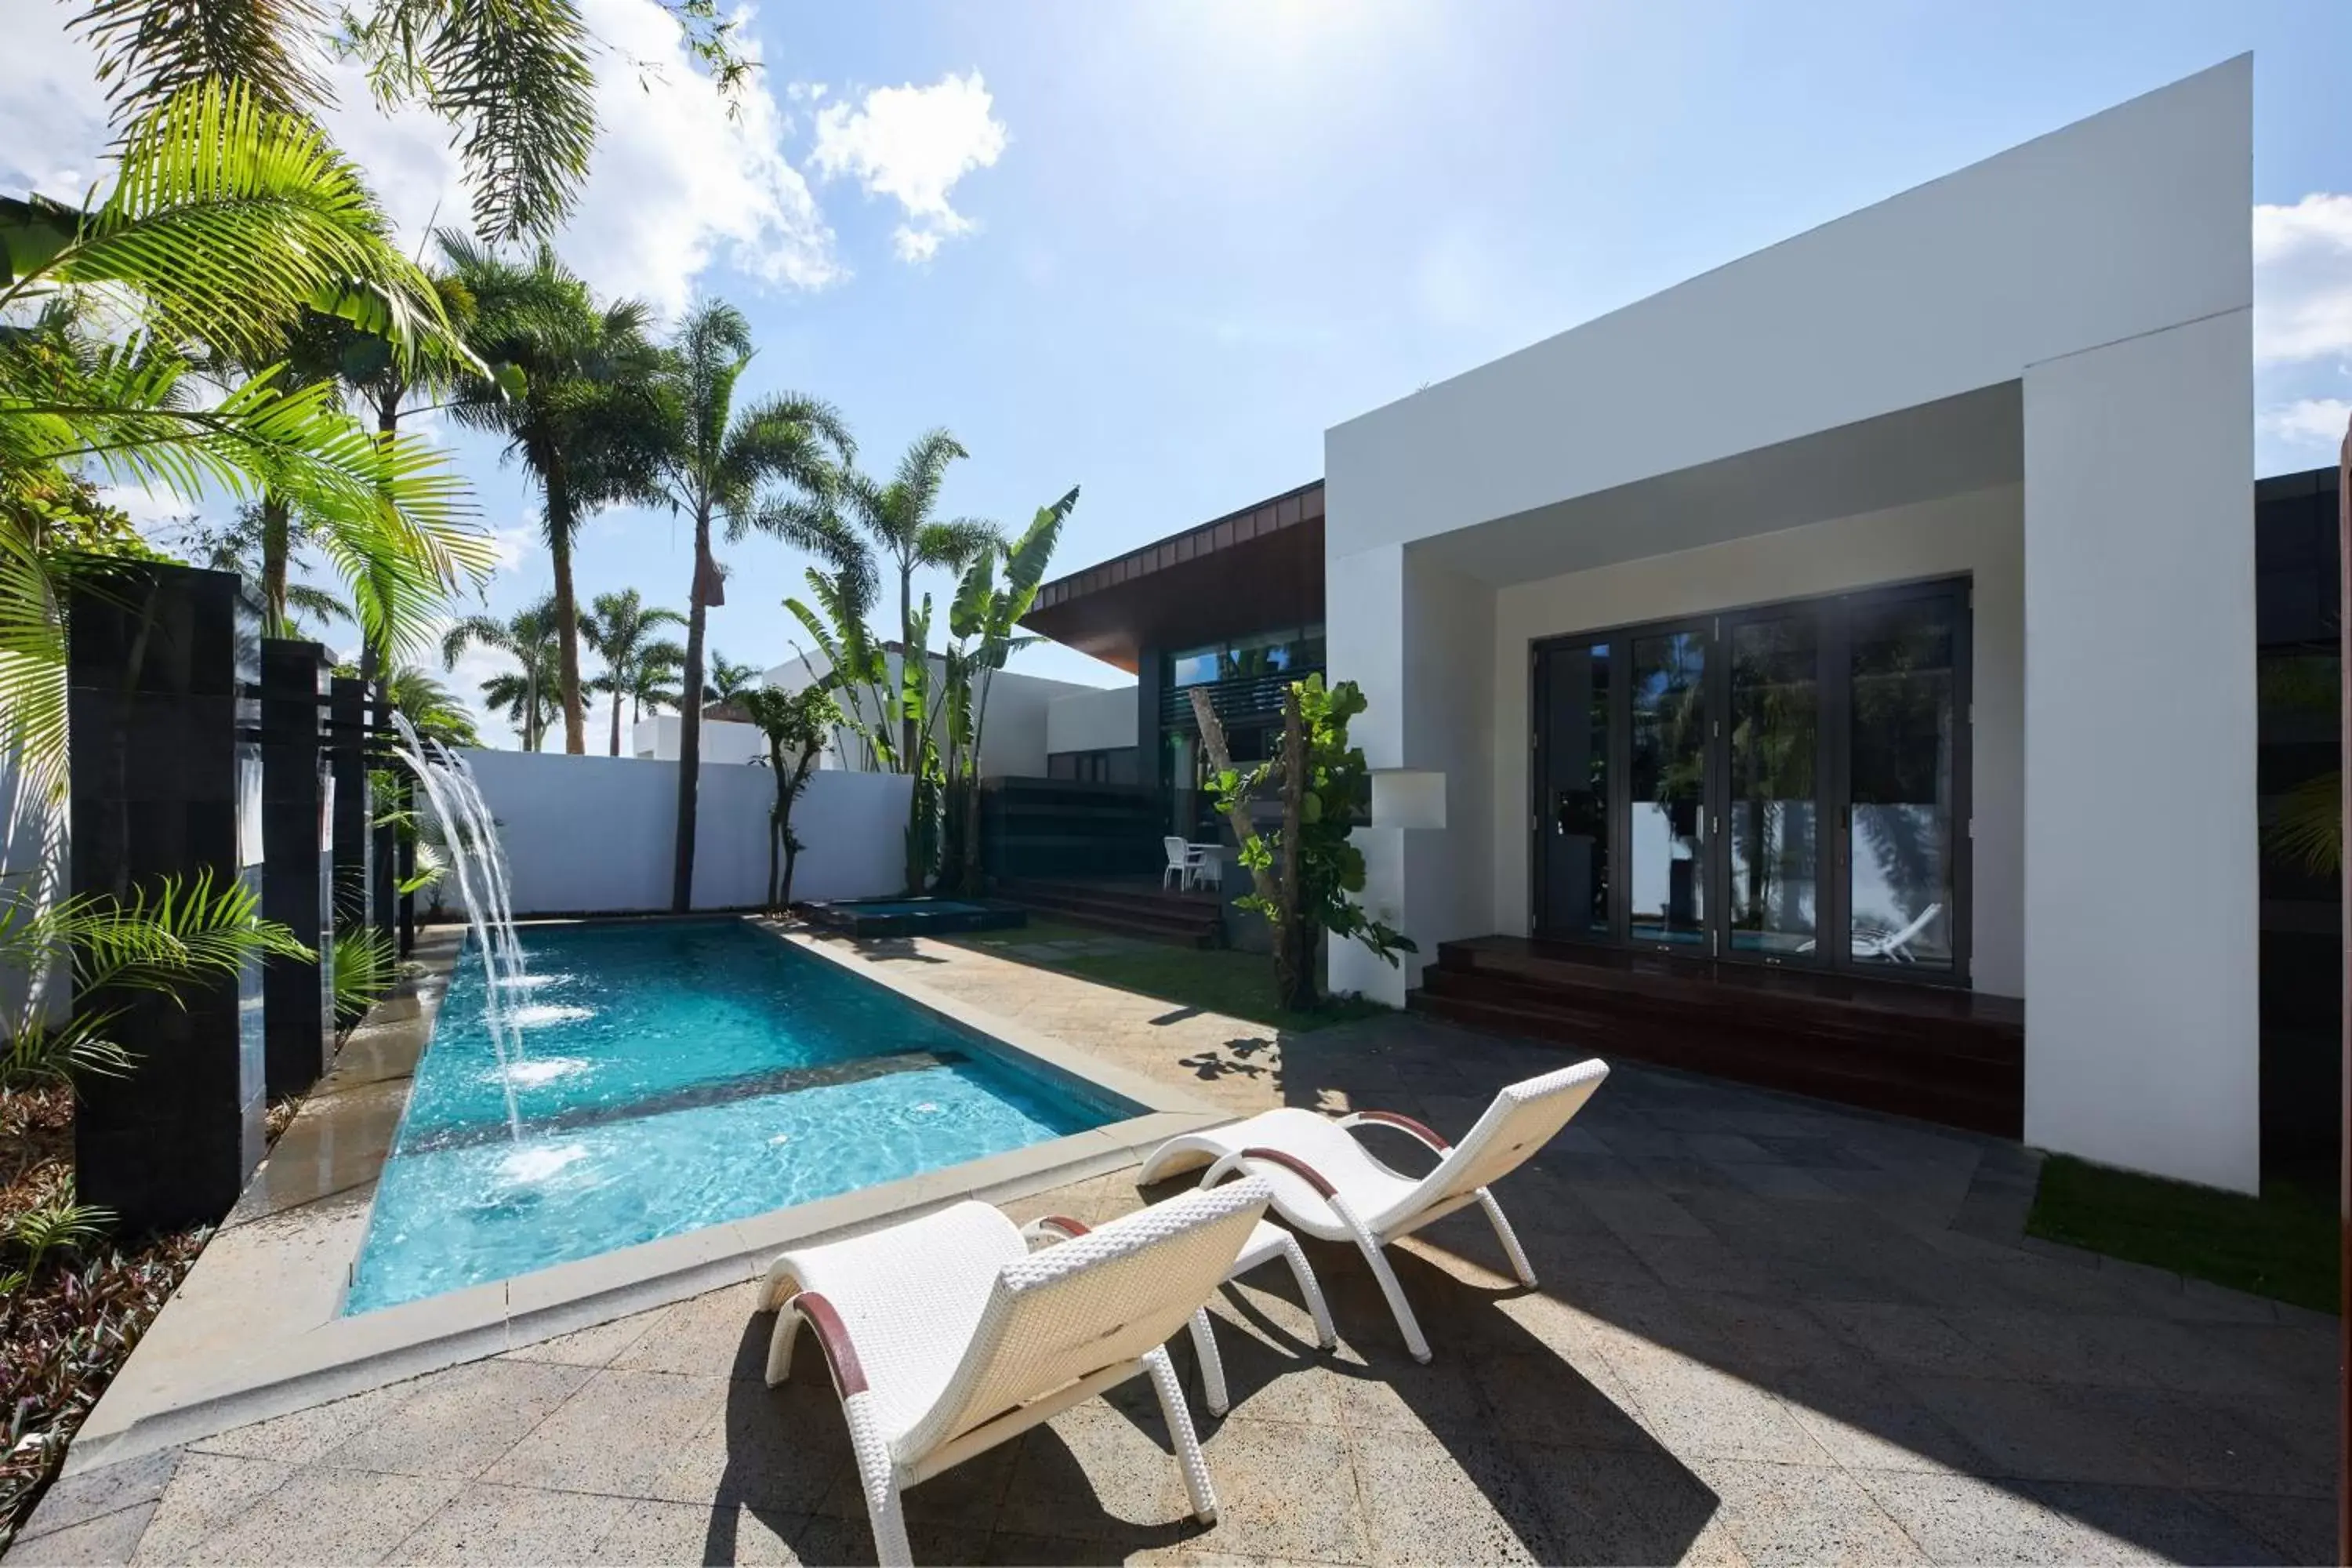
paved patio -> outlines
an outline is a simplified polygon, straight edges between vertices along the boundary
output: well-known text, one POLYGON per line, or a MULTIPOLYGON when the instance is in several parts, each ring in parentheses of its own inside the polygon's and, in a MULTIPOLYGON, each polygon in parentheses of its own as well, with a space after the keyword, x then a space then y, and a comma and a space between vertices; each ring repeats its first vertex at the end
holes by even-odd
MULTIPOLYGON (((1410 1362, 1360 1259, 1311 1243, 1343 1340, 1321 1355, 1278 1269, 1231 1290, 1214 1306, 1236 1405, 1222 1421, 1195 1407, 1224 1510, 1216 1528, 1193 1525, 1148 1390, 1125 1389, 908 1494, 916 1553, 924 1562, 1298 1561, 1312 1562, 2326 1562, 2333 1545, 2335 1320, 2019 1239, 2033 1165, 2015 1147, 1622 1066, 1565 1138, 1500 1188, 1545 1285, 1518 1290, 1475 1215, 1454 1216, 1407 1246, 1399 1270, 1438 1349, 1429 1368, 1410 1362)), ((776 1392, 757 1379, 768 1328, 740 1287, 69 1479, 54 1489, 7 1562, 858 1562, 871 1550, 837 1408, 812 1351, 776 1392)), ((1493 1086, 1559 1063, 1560 1053, 1398 1017, 1287 1038, 937 943, 877 947, 876 962, 924 962, 926 981, 1246 1108, 1386 1104, 1460 1133, 1493 1086)), ((1126 1172, 1015 1205, 1100 1221, 1138 1203, 1126 1172)))

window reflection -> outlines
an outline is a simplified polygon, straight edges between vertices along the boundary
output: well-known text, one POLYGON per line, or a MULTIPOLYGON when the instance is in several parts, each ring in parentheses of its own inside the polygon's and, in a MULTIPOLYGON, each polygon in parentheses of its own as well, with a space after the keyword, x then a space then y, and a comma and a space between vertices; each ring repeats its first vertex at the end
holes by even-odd
POLYGON ((1705 637, 1696 630, 1634 638, 1631 643, 1632 727, 1630 784, 1630 924, 1636 940, 1696 944, 1705 938, 1706 825, 1704 813, 1706 758, 1705 637))
POLYGON ((1952 964, 1956 605, 1949 596, 1939 595, 1856 607, 1851 629, 1850 931, 1853 957, 1859 963, 1945 967, 1952 964))
POLYGON ((1819 739, 1819 631, 1814 615, 1800 614, 1736 625, 1731 631, 1730 786, 1727 829, 1729 868, 1728 917, 1733 948, 1769 954, 1811 952, 1815 949, 1817 826, 1816 776, 1819 739))

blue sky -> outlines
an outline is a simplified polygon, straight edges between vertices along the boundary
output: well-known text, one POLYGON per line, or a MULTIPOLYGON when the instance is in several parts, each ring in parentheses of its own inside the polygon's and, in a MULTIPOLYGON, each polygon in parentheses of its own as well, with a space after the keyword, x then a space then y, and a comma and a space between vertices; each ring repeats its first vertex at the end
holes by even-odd
MULTIPOLYGON (((647 84, 625 59, 659 58, 668 43, 646 0, 583 0, 616 57, 607 61, 606 160, 562 248, 591 279, 675 306, 698 292, 743 306, 762 344, 748 388, 811 390, 840 405, 877 468, 927 426, 950 426, 973 451, 950 483, 948 510, 1016 523, 1074 482, 1085 489, 1056 565, 1070 570, 1318 475, 1324 428, 1349 416, 2246 49, 2256 56, 2258 249, 2260 472, 2328 461, 2352 384, 2352 5, 2320 4, 1721 4, 1538 0, 1254 4, 764 5, 748 24, 767 67, 754 103, 730 126, 678 61, 647 84)), ((90 109, 73 44, 35 41, 37 89, 0 112, 0 175, 47 184, 89 165, 90 109)), ((689 564, 683 530, 664 514, 614 510, 589 524, 579 552, 583 594, 625 585, 682 607, 689 564)), ((772 542, 723 552, 733 574, 713 640, 730 657, 768 665, 792 651, 782 599, 804 563, 772 542)), ((337 123, 410 226, 454 193, 430 128, 377 122, 359 108, 337 123)), ((488 599, 504 613, 547 586, 529 485, 478 437, 458 439, 490 521, 514 546, 488 599)), ((1124 678, 1072 652, 1039 649, 1020 668, 1097 683, 1124 678)))

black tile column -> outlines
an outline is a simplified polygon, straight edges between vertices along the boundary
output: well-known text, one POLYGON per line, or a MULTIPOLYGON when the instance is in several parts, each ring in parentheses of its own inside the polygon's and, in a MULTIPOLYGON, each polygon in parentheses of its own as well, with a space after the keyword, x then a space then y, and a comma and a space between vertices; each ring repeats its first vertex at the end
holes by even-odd
POLYGON ((371 920, 370 898, 372 840, 367 771, 367 690, 365 683, 356 678, 338 677, 331 679, 329 725, 333 801, 332 827, 335 927, 338 931, 358 927, 371 920))
MULTIPOLYGON (((71 885, 75 894, 126 900, 174 876, 187 885, 208 872, 215 889, 238 879, 258 881, 262 774, 258 747, 238 731, 258 715, 247 691, 258 677, 258 611, 234 574, 143 563, 78 582, 71 590, 69 663, 71 885)), ((229 1209, 262 1153, 264 1092, 261 979, 257 963, 241 974, 183 986, 175 998, 131 989, 76 995, 77 1011, 113 1013, 108 1034, 135 1055, 134 1067, 122 1077, 84 1076, 75 1118, 79 1198, 115 1210, 123 1235, 217 1220, 229 1209)))
POLYGON ((327 760, 321 747, 327 654, 318 643, 271 638, 261 644, 261 742, 263 760, 263 914, 286 925, 297 939, 322 956, 310 962, 271 957, 264 970, 267 1093, 272 1100, 307 1091, 320 1075, 333 1047, 331 972, 323 955, 331 939, 331 864, 328 814, 327 760))

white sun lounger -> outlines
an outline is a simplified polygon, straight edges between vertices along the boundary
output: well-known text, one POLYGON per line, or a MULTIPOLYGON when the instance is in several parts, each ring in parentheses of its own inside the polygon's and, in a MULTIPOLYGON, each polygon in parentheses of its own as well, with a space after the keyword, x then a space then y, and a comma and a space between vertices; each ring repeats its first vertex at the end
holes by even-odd
POLYGON ((782 1254, 768 1270, 759 1310, 778 1311, 765 1374, 771 1387, 787 1378, 799 1325, 814 1329, 842 1404, 882 1565, 911 1562, 899 1493, 1115 1384, 1148 1373, 1158 1394, 1196 1517, 1213 1523, 1217 1503, 1177 1378, 1163 1346, 1214 1293, 1260 1222, 1270 1190, 1255 1180, 1156 1205, 1032 1254, 1025 1234, 990 1205, 971 1201, 866 1236, 782 1254))
POLYGON ((1242 1121, 1171 1140, 1150 1154, 1137 1180, 1144 1185, 1206 1162, 1204 1190, 1238 1173, 1265 1177, 1271 1183, 1275 1210, 1291 1226, 1322 1240, 1355 1243, 1371 1268, 1414 1359, 1430 1361, 1430 1347, 1381 1249, 1401 1237, 1475 1202, 1484 1209, 1520 1282, 1535 1285, 1533 1268, 1488 1186, 1522 1163, 1566 1125, 1607 1075, 1606 1064, 1593 1059, 1505 1088, 1457 1146, 1409 1117, 1381 1111, 1358 1112, 1334 1120, 1295 1107, 1271 1110, 1242 1121), (1441 1156, 1434 1169, 1416 1181, 1375 1158, 1350 1131, 1369 1125, 1402 1131, 1441 1156))

